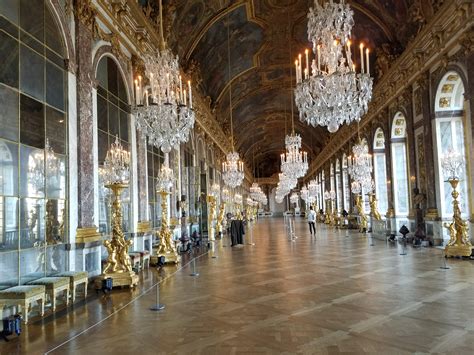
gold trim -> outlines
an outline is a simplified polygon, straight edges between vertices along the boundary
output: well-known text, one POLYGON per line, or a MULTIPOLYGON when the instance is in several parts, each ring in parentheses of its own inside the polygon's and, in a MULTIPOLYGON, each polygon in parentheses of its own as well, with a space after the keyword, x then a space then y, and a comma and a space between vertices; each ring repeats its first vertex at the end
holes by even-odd
POLYGON ((102 235, 98 232, 98 228, 95 226, 91 227, 76 228, 76 243, 88 243, 100 240, 102 235))
POLYGON ((430 208, 431 209, 428 209, 426 214, 424 219, 432 221, 439 220, 439 216, 438 209, 436 208, 430 208))

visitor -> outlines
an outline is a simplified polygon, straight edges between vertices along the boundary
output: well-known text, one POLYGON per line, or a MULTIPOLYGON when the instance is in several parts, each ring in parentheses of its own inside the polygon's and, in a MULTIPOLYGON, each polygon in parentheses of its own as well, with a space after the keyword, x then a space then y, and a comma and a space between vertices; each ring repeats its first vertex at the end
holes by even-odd
POLYGON ((315 229, 316 213, 313 208, 313 206, 310 206, 310 210, 308 214, 308 222, 310 230, 310 234, 312 235, 314 234, 315 236, 315 229))

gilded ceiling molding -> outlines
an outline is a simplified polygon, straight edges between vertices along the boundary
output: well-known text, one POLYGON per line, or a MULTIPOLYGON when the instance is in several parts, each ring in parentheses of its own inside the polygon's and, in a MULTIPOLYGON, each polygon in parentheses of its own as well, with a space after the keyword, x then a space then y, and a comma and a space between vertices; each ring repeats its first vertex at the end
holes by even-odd
MULTIPOLYGON (((361 130, 365 127, 385 108, 393 102, 404 90, 412 85, 418 78, 420 74, 428 70, 447 53, 458 45, 465 38, 465 34, 474 24, 474 6, 470 0, 456 0, 445 3, 431 20, 392 65, 390 69, 381 79, 374 89, 373 99, 369 106, 369 110, 360 123, 361 130)), ((336 152, 352 137, 356 134, 352 126, 343 126, 331 139, 327 145, 311 164, 308 174, 314 174, 336 152)))

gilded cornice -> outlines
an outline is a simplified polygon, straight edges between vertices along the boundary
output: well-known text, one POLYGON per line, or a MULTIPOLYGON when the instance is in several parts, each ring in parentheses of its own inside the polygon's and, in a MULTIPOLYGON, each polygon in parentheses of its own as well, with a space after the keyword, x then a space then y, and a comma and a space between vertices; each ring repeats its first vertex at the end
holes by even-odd
MULTIPOLYGON (((470 40, 472 36, 466 35, 474 24, 474 3, 469 0, 453 0, 445 3, 433 18, 393 64, 390 69, 381 79, 374 89, 372 102, 370 103, 368 112, 360 123, 361 130, 375 119, 379 113, 394 102, 402 94, 418 79, 419 74, 428 71, 433 64, 442 60, 449 52, 453 48, 461 42, 465 43, 464 48, 470 48, 470 40)), ((309 177, 314 174, 338 151, 353 137, 358 133, 352 125, 342 127, 331 139, 321 152, 312 162, 308 173, 309 177)))

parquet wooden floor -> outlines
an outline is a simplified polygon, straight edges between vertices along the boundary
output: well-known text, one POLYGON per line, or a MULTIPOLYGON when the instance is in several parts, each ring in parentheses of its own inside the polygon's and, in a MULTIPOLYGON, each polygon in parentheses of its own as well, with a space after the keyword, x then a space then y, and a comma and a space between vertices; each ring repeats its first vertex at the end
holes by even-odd
POLYGON ((140 287, 136 291, 117 290, 107 298, 94 296, 84 303, 29 325, 21 337, 0 345, 1 354, 29 353, 34 354, 49 351, 53 354, 295 354, 336 354, 343 353, 402 354, 425 353, 472 354, 474 347, 474 261, 448 259, 449 270, 439 269, 443 262, 441 250, 433 248, 407 249, 407 255, 400 255, 401 247, 380 241, 371 247, 366 236, 355 232, 338 231, 318 224, 316 238, 311 237, 303 220, 296 222, 298 239, 294 242, 287 240, 282 218, 259 220, 253 231, 254 246, 247 245, 242 248, 229 248, 228 240, 218 241, 217 259, 206 253, 195 261, 199 277, 191 277, 191 265, 181 268, 167 267, 160 275, 153 269, 143 275, 140 287), (150 288, 159 278, 163 279, 160 289, 161 301, 167 308, 161 312, 152 312, 148 308, 155 303, 155 291, 150 288))

